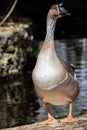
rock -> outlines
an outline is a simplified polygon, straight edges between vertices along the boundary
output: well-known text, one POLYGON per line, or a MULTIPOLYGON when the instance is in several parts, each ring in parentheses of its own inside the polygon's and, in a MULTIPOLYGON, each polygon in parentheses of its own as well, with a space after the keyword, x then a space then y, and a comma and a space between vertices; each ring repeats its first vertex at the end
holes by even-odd
POLYGON ((11 45, 7 47, 6 52, 9 53, 14 53, 15 51, 15 47, 12 45, 11 45))
POLYGON ((5 130, 87 130, 87 114, 83 115, 79 117, 78 118, 79 121, 77 123, 73 123, 61 124, 60 122, 55 124, 49 125, 38 125, 38 123, 29 125, 25 125, 12 128, 2 129, 5 130))
MULTIPOLYGON (((16 19, 12 21, 12 20, 4 24, 4 26, 0 27, 0 76, 5 76, 7 75, 16 73, 21 72, 23 71, 26 65, 30 61, 26 61, 28 60, 27 57, 28 54, 28 57, 32 55, 33 49, 33 43, 32 45, 34 37, 32 33, 32 26, 31 28, 32 23, 31 20, 23 18, 22 19, 20 18, 21 19, 16 19)), ((28 71, 27 68, 26 71, 28 71)))

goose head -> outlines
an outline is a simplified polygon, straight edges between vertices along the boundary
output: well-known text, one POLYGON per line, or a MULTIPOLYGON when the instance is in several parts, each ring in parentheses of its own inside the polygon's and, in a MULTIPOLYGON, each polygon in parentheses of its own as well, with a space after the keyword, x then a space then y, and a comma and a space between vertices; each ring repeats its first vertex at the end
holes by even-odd
POLYGON ((56 20, 61 17, 70 15, 70 13, 64 8, 62 3, 58 4, 52 5, 50 9, 49 10, 48 15, 51 19, 56 20))
POLYGON ((58 18, 69 15, 71 14, 64 8, 62 3, 60 4, 56 4, 51 6, 48 12, 47 19, 47 29, 46 38, 49 38, 54 39, 54 34, 56 22, 58 18))

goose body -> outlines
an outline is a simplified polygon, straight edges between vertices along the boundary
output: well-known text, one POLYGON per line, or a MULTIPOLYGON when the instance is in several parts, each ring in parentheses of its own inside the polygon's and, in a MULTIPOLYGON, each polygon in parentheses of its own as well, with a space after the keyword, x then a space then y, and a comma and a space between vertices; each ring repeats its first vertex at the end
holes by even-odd
POLYGON ((63 105, 68 103, 72 103, 74 99, 78 96, 79 90, 79 86, 77 82, 74 78, 74 74, 73 70, 70 66, 69 64, 57 57, 56 50, 55 52, 54 36, 54 32, 57 19, 61 17, 65 14, 67 15, 68 13, 65 9, 61 9, 61 5, 60 7, 57 5, 55 5, 50 8, 50 9, 47 16, 47 30, 45 39, 40 52, 38 56, 36 64, 34 69, 32 73, 32 77, 35 88, 35 90, 40 99, 46 104, 47 112, 48 110, 48 115, 50 114, 51 116, 51 113, 48 108, 49 104, 58 105, 63 105), (63 11, 62 12, 62 13, 59 12, 63 11))
MULTIPOLYGON (((54 49, 50 47, 46 52, 40 52, 35 68, 33 71, 33 80, 35 85, 35 89, 38 95, 43 101, 44 103, 48 102, 54 105, 63 105, 67 103, 75 98, 77 98, 76 97, 78 93, 78 85, 74 78, 72 74, 66 70, 60 60, 58 62, 58 58, 55 52, 55 49, 54 49)), ((49 45, 51 41, 48 42, 49 45)))

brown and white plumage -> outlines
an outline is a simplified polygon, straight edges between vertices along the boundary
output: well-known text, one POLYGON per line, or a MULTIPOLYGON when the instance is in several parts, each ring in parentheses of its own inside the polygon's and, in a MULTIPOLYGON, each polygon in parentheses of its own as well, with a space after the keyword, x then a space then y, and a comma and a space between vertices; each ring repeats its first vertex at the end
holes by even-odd
POLYGON ((48 120, 41 124, 47 124, 56 122, 56 119, 53 118, 51 114, 49 104, 58 105, 63 105, 69 103, 69 106, 70 108, 68 117, 65 119, 61 120, 61 122, 72 122, 77 120, 73 118, 71 114, 72 114, 72 104, 78 95, 79 91, 79 86, 77 82, 74 78, 74 73, 72 67, 66 62, 57 57, 56 50, 55 52, 54 37, 54 32, 57 19, 65 15, 69 15, 69 13, 63 8, 62 4, 60 5, 53 5, 49 10, 47 17, 47 30, 45 39, 43 43, 43 45, 39 54, 37 60, 35 67, 32 73, 32 77, 36 92, 40 99, 45 103, 48 114, 48 120))

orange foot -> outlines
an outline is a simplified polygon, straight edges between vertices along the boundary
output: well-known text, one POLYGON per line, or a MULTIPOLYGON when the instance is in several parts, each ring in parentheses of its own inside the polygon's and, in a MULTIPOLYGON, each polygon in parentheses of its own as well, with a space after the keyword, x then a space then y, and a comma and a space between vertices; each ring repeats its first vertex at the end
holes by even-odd
POLYGON ((69 116, 65 118, 60 120, 61 123, 66 123, 73 122, 77 122, 79 121, 71 116, 69 116))
POLYGON ((43 121, 38 124, 41 125, 47 125, 54 124, 58 122, 59 121, 54 118, 50 118, 47 120, 43 121))

